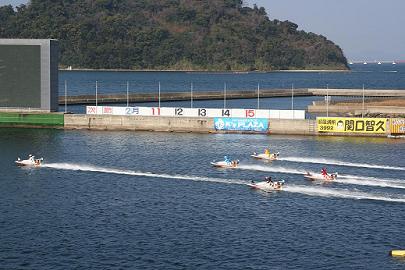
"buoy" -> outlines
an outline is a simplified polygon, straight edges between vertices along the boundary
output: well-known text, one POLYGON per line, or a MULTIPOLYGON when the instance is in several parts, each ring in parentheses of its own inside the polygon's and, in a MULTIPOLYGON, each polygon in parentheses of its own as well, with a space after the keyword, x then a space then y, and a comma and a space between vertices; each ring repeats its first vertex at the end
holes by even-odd
POLYGON ((390 253, 391 256, 396 257, 405 257, 405 250, 392 250, 390 253))

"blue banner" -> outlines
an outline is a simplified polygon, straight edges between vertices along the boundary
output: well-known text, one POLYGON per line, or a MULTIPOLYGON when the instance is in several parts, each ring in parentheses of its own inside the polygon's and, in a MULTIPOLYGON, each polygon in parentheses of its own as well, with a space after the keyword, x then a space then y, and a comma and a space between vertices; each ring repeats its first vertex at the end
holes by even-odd
POLYGON ((214 127, 216 130, 233 131, 248 131, 263 132, 267 132, 268 130, 268 126, 269 124, 268 119, 264 118, 214 118, 214 127))

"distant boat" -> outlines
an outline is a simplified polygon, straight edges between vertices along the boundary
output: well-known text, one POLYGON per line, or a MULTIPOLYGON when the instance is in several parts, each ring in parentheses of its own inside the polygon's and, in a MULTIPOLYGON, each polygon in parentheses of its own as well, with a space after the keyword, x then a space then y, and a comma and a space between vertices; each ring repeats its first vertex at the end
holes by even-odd
POLYGON ((381 65, 381 62, 378 62, 378 65, 381 65))
POLYGON ((394 65, 396 65, 396 62, 394 61, 391 63, 394 65))
POLYGON ((367 62, 362 63, 365 65, 367 65, 367 62))
POLYGON ((349 65, 353 65, 353 62, 351 61, 350 60, 349 65))

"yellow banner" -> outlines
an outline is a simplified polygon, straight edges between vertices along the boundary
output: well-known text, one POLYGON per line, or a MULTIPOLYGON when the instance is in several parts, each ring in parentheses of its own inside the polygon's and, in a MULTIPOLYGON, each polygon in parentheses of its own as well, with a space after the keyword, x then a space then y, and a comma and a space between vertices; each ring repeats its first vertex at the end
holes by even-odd
POLYGON ((405 134, 405 119, 403 118, 404 119, 396 118, 392 118, 394 119, 390 119, 390 130, 391 134, 405 134))
POLYGON ((383 118, 356 118, 334 117, 317 117, 318 132, 329 132, 352 133, 361 133, 382 134, 386 133, 387 129, 387 119, 383 118))

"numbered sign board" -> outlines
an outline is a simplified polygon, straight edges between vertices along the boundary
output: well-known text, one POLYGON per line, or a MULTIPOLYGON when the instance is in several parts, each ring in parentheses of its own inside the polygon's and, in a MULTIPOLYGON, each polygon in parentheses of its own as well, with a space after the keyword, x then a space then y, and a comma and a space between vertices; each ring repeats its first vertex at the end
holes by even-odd
POLYGON ((158 116, 181 117, 196 117, 205 118, 203 117, 213 118, 217 117, 224 118, 253 118, 255 119, 260 118, 291 119, 305 119, 305 111, 301 110, 272 110, 240 109, 230 109, 208 108, 193 108, 171 107, 125 107, 103 106, 86 106, 86 114, 122 115, 158 116))

